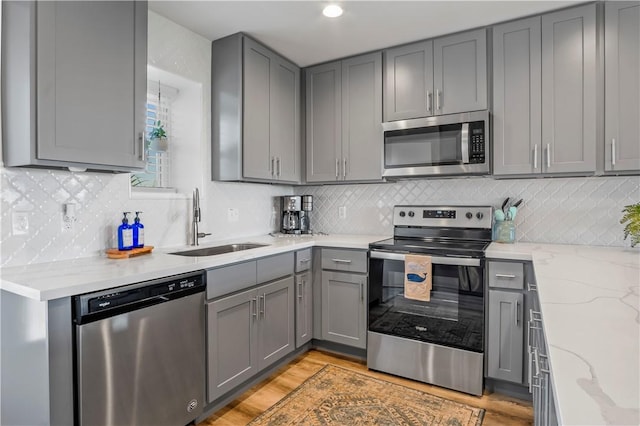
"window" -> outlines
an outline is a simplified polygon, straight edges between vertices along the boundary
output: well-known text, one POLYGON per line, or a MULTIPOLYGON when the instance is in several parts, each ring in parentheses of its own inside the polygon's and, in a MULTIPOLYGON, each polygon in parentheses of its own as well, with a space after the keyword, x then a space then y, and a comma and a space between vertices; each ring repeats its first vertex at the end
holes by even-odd
POLYGON ((172 188, 171 175, 171 157, 172 127, 173 123, 172 116, 172 102, 177 96, 179 92, 176 88, 163 84, 159 81, 149 80, 147 86, 147 103, 145 137, 145 152, 146 164, 144 172, 132 173, 131 178, 132 187, 172 188))

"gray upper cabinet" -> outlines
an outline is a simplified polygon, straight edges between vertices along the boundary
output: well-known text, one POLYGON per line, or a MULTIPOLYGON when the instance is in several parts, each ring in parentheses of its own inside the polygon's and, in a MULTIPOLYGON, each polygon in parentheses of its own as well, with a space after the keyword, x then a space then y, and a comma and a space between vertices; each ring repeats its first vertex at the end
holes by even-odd
POLYGON ((493 140, 494 152, 493 171, 494 175, 527 174, 539 172, 541 167, 539 153, 541 143, 541 17, 535 17, 495 26, 493 30, 493 140))
POLYGON ((236 34, 212 42, 212 180, 298 183, 301 177, 300 102, 300 71, 298 67, 263 45, 242 34, 236 34))
POLYGON ((381 180, 382 168, 382 61, 380 52, 376 52, 306 69, 306 110, 307 182, 375 181, 381 180))
POLYGON ((596 4, 591 4, 495 26, 493 33, 493 80, 494 176, 538 174, 590 174, 596 171, 597 104, 596 59, 596 4))
POLYGON ((542 170, 546 173, 575 173, 594 172, 596 167, 597 108, 596 61, 596 4, 589 5, 563 10, 542 16, 542 170))
POLYGON ((447 114, 487 109, 487 76, 486 29, 480 29, 433 40, 435 105, 435 114, 447 114))
POLYGON ((431 40, 388 49, 384 53, 385 65, 384 120, 385 122, 433 115, 433 43, 431 40))
POLYGON ((605 170, 610 172, 633 171, 640 171, 640 103, 640 4, 636 2, 605 2, 605 170))
POLYGON ((2 69, 3 135, 4 161, 6 166, 73 167, 115 171, 141 170, 144 166, 143 153, 146 99, 147 37, 147 1, 98 2, 3 2, 2 69))
POLYGON ((487 109, 487 67, 486 30, 480 29, 385 50, 384 111, 384 121, 390 121, 487 109))

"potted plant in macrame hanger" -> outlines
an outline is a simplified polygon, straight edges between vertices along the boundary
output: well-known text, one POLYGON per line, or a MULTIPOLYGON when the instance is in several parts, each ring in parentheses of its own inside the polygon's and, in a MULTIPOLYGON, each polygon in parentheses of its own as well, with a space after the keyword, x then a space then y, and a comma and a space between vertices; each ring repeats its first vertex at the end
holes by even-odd
POLYGON ((168 147, 167 135, 165 130, 164 125, 160 120, 157 120, 149 133, 147 137, 148 141, 148 147, 149 151, 167 151, 168 147))

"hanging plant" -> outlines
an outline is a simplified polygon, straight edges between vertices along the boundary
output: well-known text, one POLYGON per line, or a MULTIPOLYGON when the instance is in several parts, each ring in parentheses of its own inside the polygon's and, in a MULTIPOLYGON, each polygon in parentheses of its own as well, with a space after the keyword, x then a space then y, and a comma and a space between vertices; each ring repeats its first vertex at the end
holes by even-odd
POLYGON ((631 247, 635 247, 640 241, 640 203, 635 203, 637 204, 627 205, 622 211, 624 214, 620 222, 622 224, 626 224, 624 230, 624 237, 625 241, 631 235, 631 247))

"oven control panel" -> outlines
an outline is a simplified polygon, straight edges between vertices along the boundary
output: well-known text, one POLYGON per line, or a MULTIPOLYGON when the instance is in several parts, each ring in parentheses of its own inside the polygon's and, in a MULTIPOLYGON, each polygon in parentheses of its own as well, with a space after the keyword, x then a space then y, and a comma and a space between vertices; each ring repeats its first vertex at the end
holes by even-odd
POLYGON ((492 207, 488 206, 395 206, 393 222, 395 226, 437 227, 483 228, 490 229, 492 224, 492 207))

